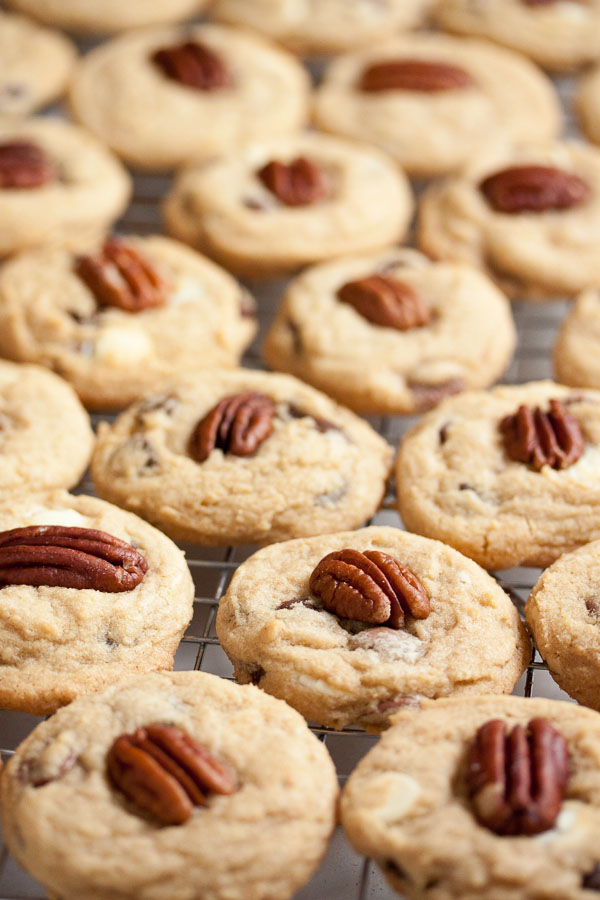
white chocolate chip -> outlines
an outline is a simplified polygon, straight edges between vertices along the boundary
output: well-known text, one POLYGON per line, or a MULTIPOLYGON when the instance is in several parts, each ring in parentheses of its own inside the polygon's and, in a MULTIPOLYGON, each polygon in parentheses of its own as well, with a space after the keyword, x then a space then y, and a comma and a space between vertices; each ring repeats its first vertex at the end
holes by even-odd
POLYGON ((206 293, 205 286, 197 279, 187 276, 181 278, 176 290, 171 295, 170 304, 174 306, 197 302, 203 299, 206 293))
POLYGON ((137 328, 116 326, 109 326, 100 332, 96 342, 95 350, 96 356, 102 363, 119 367, 136 365, 153 354, 154 347, 150 337, 144 332, 137 328))
POLYGON ((87 519, 74 509, 48 509, 39 507, 33 510, 26 516, 28 524, 33 525, 47 526, 55 525, 67 527, 88 527, 87 519))
POLYGON ((419 784, 412 776, 402 773, 388 772, 377 776, 369 780, 364 789, 363 801, 370 814, 380 822, 387 826, 392 826, 401 822, 413 809, 421 793, 421 788, 419 784))

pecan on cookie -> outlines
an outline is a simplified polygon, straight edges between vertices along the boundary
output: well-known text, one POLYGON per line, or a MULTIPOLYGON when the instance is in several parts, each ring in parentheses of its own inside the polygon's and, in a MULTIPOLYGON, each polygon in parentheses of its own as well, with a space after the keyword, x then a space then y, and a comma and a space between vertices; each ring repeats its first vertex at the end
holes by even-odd
POLYGON ((480 189, 494 210, 501 213, 514 214, 525 212, 545 212, 551 210, 563 210, 578 206, 585 202, 590 195, 590 188, 586 181, 574 173, 550 166, 531 165, 509 167, 488 176, 480 183, 480 189))
POLYGON ((139 250, 135 249, 122 239, 114 237, 107 240, 98 254, 79 257, 75 262, 75 271, 78 276, 91 290, 100 306, 112 306, 131 313, 138 312, 148 308, 163 306, 167 300, 168 284, 155 267, 139 250))
POLYGON ((367 92, 377 92, 395 90, 403 90, 429 93, 459 89, 473 86, 475 82, 471 75, 460 67, 442 62, 437 62, 420 59, 393 59, 369 65, 362 73, 359 83, 360 90, 367 92))
POLYGON ((489 721, 480 727, 469 748, 467 778, 468 789, 478 821, 499 835, 534 835, 551 829, 557 820, 565 796, 569 773, 569 753, 566 738, 545 718, 536 718, 531 720, 526 728, 517 723, 508 734, 506 723, 498 719, 489 721))
POLYGON ((24 140, 14 140, 0 144, 0 189, 28 189, 40 187, 50 183, 56 179, 57 171, 40 145, 32 141, 24 140))
POLYGON ((364 318, 373 324, 394 328, 402 331, 430 324, 431 312, 427 304, 412 287, 390 276, 376 274, 344 284, 337 292, 338 299, 350 305, 364 318))
POLYGON ((309 583, 310 589, 320 599, 327 610, 341 617, 376 625, 385 625, 396 630, 402 627, 406 615, 419 619, 426 619, 430 612, 429 599, 421 582, 410 570, 390 555, 379 551, 369 551, 361 552, 350 548, 325 555, 311 574, 309 583))
POLYGON ((130 544, 104 532, 92 529, 60 526, 31 526, 0 532, 0 588, 10 585, 46 586, 96 590, 109 593, 131 591, 141 583, 148 569, 148 565, 144 557, 130 544))
POLYGON ((577 462, 584 450, 585 443, 581 427, 577 419, 559 400, 551 399, 549 412, 543 412, 539 406, 534 408, 521 404, 515 414, 504 417, 499 424, 508 456, 514 461, 528 463, 538 472, 545 464, 557 469, 565 469, 577 462))
POLYGON ((152 60, 163 72, 167 77, 184 85, 198 90, 210 92, 231 86, 232 82, 231 76, 227 66, 221 55, 203 43, 191 40, 180 44, 159 49, 153 53, 152 60))
POLYGON ((272 400, 264 394, 248 392, 227 397, 220 401, 197 425, 190 440, 190 455, 198 462, 204 462, 215 448, 237 456, 251 456, 272 433, 275 408, 272 400))
POLYGON ((307 157, 301 156, 286 164, 276 160, 269 162, 258 171, 257 176, 265 186, 283 204, 291 207, 312 205, 326 198, 329 192, 326 177, 322 167, 307 157))
POLYGON ((141 811, 150 813, 164 825, 180 825, 189 820, 195 807, 207 805, 208 794, 214 793, 225 795, 234 793, 236 785, 233 773, 228 766, 178 728, 166 725, 154 724, 136 730, 133 734, 123 734, 115 740, 107 756, 108 774, 115 786, 141 811))

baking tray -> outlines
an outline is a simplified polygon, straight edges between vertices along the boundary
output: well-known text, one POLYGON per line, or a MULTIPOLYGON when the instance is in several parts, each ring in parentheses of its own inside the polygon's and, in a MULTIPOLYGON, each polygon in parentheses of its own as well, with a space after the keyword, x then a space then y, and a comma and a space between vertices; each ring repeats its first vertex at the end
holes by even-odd
MULTIPOLYGON (((195 582, 196 594, 193 619, 176 654, 175 670, 195 669, 232 679, 232 668, 217 639, 214 625, 219 599, 226 590, 235 569, 255 548, 206 548, 182 545, 195 582)), ((294 900, 390 900, 399 896, 390 889, 373 863, 356 855, 338 827, 323 863, 311 881, 294 896, 294 900)), ((567 309, 567 302, 556 301, 537 305, 517 302, 513 306, 519 337, 515 359, 504 379, 504 383, 518 383, 552 376, 550 354, 557 328, 567 309)), ((134 199, 118 228, 124 233, 155 233, 162 230, 159 204, 172 183, 169 176, 137 175, 134 180, 134 199)), ((335 762, 341 785, 346 780, 360 759, 375 743, 377 738, 355 729, 340 731, 314 727, 314 731, 327 747, 335 762)), ((11 859, 4 846, 0 827, 0 900, 45 900, 44 890, 11 859)), ((244 358, 244 364, 254 368, 261 367, 259 344, 286 284, 279 281, 265 284, 247 284, 259 303, 259 335, 244 358)), ((515 689, 514 694, 570 700, 556 685, 536 652, 533 660, 515 689)), ((41 719, 29 715, 0 710, 0 752, 4 762, 41 719)), ((495 574, 522 614, 523 603, 541 570, 519 568, 495 574)), ((396 417, 375 417, 368 420, 392 445, 397 446, 403 434, 416 419, 396 417)), ((368 524, 402 526, 391 494, 386 497, 382 509, 368 524)), ((557 86, 565 102, 568 133, 575 133, 569 113, 573 79, 557 79, 557 86)), ((86 475, 75 492, 93 494, 92 484, 86 475)), ((104 417, 93 416, 94 425, 104 417)))

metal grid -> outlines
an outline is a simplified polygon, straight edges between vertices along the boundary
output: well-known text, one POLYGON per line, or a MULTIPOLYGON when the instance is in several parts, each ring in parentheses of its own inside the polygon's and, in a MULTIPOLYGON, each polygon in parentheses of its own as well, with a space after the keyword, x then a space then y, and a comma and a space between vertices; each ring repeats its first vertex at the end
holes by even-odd
MULTIPOLYGON (((214 626, 218 603, 237 567, 255 548, 204 548, 184 546, 196 588, 193 618, 176 655, 175 668, 201 670, 232 679, 232 669, 218 642, 214 626)), ((323 864, 310 883, 295 895, 294 900, 391 900, 396 897, 372 862, 356 856, 338 828, 323 864)), ((509 384, 552 376, 550 353, 557 327, 565 313, 566 303, 558 301, 541 305, 518 303, 513 306, 520 337, 516 356, 504 380, 509 384)), ((170 176, 136 176, 133 202, 119 227, 122 232, 152 233, 161 229, 160 204, 171 183, 170 176)), ((376 738, 356 729, 338 731, 314 726, 314 731, 327 746, 336 764, 340 781, 344 782, 361 757, 375 744, 376 738)), ((44 890, 19 868, 4 847, 0 827, 0 900, 44 900, 44 890)), ((248 284, 259 301, 260 333, 244 360, 245 366, 260 367, 259 344, 283 289, 283 283, 275 282, 264 285, 248 284)), ((544 664, 537 653, 513 693, 529 696, 569 699, 553 682, 544 664)), ((41 719, 27 715, 0 711, 0 753, 6 762, 15 748, 41 719)), ((533 569, 514 569, 495 576, 521 612, 524 602, 540 571, 533 569)), ((372 425, 395 447, 414 420, 396 417, 370 419, 372 425)), ((372 523, 403 527, 390 493, 372 523)), ((568 79, 557 84, 563 97, 567 98, 573 86, 568 79)), ((85 477, 76 492, 93 493, 91 482, 85 477)))

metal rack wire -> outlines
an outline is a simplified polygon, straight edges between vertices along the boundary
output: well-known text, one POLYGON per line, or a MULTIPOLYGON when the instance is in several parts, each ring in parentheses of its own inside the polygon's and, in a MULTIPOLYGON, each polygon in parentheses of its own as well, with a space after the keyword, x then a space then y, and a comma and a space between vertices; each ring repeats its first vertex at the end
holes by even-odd
MULTIPOLYGON (((218 604, 236 567, 252 552, 252 548, 232 548, 215 549, 184 547, 196 586, 194 615, 176 656, 175 668, 207 671, 231 679, 232 669, 218 642, 214 626, 218 604)), ((397 897, 370 861, 359 858, 351 849, 338 828, 324 863, 311 882, 296 894, 294 900, 390 900, 397 897)), ((541 305, 515 304, 514 311, 519 333, 519 343, 516 356, 504 380, 510 384, 551 376, 550 353, 557 326, 564 315, 566 303, 555 302, 541 305)), ((136 176, 134 200, 119 227, 122 232, 151 233, 161 230, 160 203, 169 188, 171 179, 167 176, 136 176)), ((314 731, 330 750, 342 784, 359 760, 375 744, 376 738, 354 728, 341 732, 314 726, 314 731)), ((9 856, 4 847, 0 829, 0 900, 43 900, 44 890, 25 874, 9 856)), ((40 720, 34 717, 0 710, 0 752, 5 762, 11 756, 15 748, 40 720)), ((540 657, 536 655, 514 691, 522 695, 568 699, 555 685, 540 657)), ((259 301, 260 334, 243 362, 250 367, 260 366, 259 344, 282 290, 281 282, 265 285, 248 285, 259 301)), ((497 578, 522 614, 523 603, 539 572, 531 569, 518 569, 498 574, 497 578)), ((370 423, 395 447, 413 420, 388 417, 373 419, 370 423)), ((388 496, 372 524, 402 525, 394 508, 392 496, 388 496)), ((93 493, 91 482, 85 478, 76 492, 93 493)), ((563 80, 559 85, 563 97, 570 93, 571 83, 563 80)))

